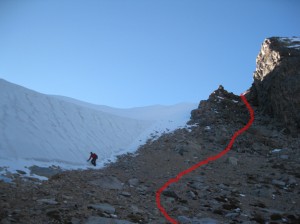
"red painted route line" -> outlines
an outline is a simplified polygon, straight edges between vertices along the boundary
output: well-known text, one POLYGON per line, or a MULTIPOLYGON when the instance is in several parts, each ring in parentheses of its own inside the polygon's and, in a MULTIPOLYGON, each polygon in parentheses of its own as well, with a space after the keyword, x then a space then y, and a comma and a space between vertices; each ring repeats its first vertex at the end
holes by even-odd
POLYGON ((223 156, 231 149, 234 142, 236 138, 249 128, 252 124, 254 120, 254 112, 250 105, 243 94, 239 95, 246 106, 250 114, 250 118, 247 124, 242 128, 236 132, 235 132, 226 148, 224 150, 217 154, 206 159, 179 173, 176 177, 171 179, 164 184, 156 193, 156 203, 158 208, 168 221, 169 221, 173 224, 178 224, 178 221, 169 216, 167 212, 163 207, 161 204, 161 194, 170 184, 178 182, 183 176, 193 171, 201 166, 218 159, 223 156))

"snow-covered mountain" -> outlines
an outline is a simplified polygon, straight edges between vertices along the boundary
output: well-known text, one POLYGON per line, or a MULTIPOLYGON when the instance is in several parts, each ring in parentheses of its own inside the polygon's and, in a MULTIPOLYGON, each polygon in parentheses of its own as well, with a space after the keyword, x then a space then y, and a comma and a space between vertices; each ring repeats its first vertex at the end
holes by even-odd
POLYGON ((184 125, 190 116, 190 111, 198 106, 195 104, 180 104, 172 106, 152 106, 140 108, 124 109, 120 109, 103 106, 94 105, 66 97, 45 95, 8 82, 4 80, 0 79, 0 167, 6 167, 11 170, 21 169, 25 166, 38 165, 59 165, 65 168, 83 168, 88 166, 86 161, 90 151, 96 152, 99 156, 99 162, 100 166, 110 160, 114 159, 116 155, 134 151, 149 138, 151 133, 158 135, 163 132, 170 131, 184 125))

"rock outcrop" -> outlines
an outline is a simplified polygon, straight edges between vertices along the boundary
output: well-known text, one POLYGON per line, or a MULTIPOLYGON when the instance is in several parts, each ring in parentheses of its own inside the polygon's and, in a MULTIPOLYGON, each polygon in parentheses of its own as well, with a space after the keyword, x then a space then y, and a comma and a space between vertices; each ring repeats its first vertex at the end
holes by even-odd
POLYGON ((265 39, 256 60, 256 70, 254 73, 254 82, 251 89, 252 102, 258 105, 261 111, 273 117, 278 121, 285 126, 286 130, 296 136, 300 129, 300 38, 285 38, 273 37, 265 39))
POLYGON ((221 122, 226 124, 232 123, 236 124, 240 122, 242 123, 247 120, 248 116, 248 111, 245 107, 243 103, 241 102, 240 97, 236 95, 225 90, 221 84, 218 89, 213 92, 209 97, 208 100, 204 100, 200 101, 199 107, 191 112, 191 119, 189 122, 190 124, 197 123, 201 125, 208 126, 216 122, 219 123, 221 122))

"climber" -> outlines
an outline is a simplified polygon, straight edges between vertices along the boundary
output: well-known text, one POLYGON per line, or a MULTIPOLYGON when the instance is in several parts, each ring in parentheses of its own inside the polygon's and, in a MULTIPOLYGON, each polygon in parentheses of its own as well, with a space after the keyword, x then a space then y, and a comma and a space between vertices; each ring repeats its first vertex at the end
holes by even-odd
POLYGON ((91 162, 95 167, 96 165, 96 161, 98 158, 97 154, 92 152, 91 151, 89 159, 87 161, 91 160, 91 162))

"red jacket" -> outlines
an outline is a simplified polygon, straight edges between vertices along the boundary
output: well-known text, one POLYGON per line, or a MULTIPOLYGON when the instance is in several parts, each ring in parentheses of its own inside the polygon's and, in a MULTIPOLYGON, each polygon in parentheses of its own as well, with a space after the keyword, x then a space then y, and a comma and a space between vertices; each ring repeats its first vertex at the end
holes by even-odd
POLYGON ((93 159, 97 159, 98 158, 97 154, 93 153, 91 153, 90 158, 87 160, 93 159))

